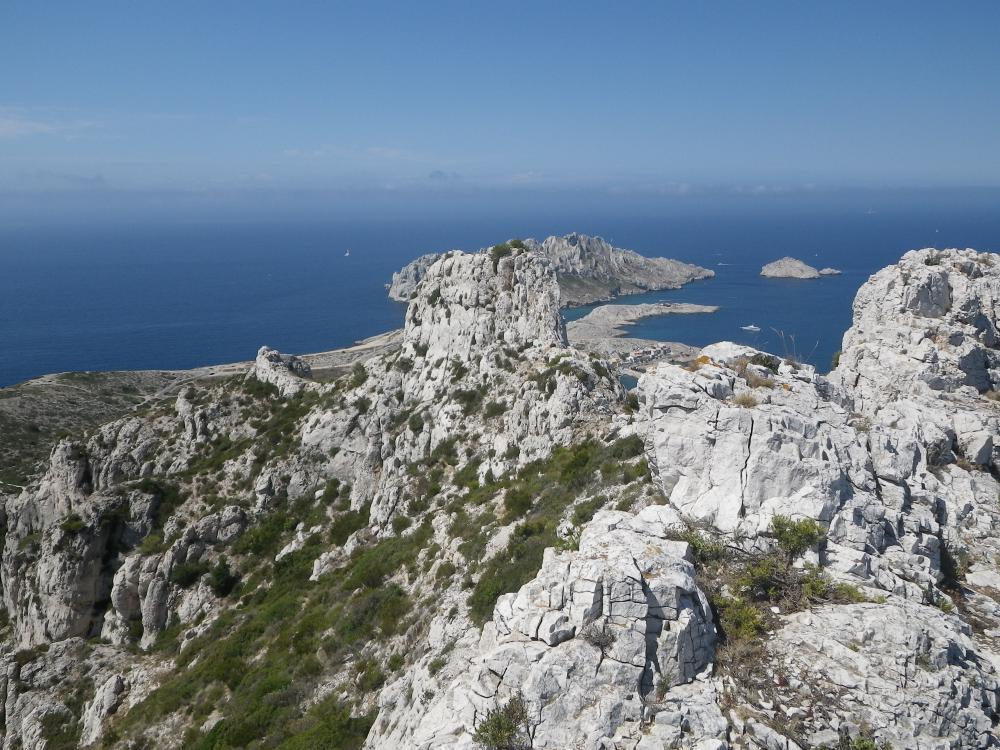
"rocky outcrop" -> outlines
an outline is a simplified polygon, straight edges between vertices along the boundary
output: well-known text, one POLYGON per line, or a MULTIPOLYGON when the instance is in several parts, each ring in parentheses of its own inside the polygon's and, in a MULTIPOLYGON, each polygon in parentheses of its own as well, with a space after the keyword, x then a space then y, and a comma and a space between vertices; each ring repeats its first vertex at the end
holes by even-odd
POLYGON ((599 372, 590 358, 568 348, 564 323, 559 312, 559 292, 551 265, 535 253, 516 248, 510 255, 448 253, 429 269, 408 309, 399 357, 386 363, 384 372, 374 370, 355 396, 371 403, 360 421, 341 411, 330 411, 309 422, 302 441, 321 450, 332 445, 347 446, 361 460, 345 480, 353 482, 355 508, 371 502, 371 520, 384 526, 399 509, 412 480, 406 468, 462 435, 461 460, 479 459, 479 474, 497 476, 550 454, 553 445, 566 443, 580 428, 579 419, 607 413, 624 396, 621 387, 605 368, 599 372), (415 429, 385 430, 401 411, 414 416, 415 429), (473 415, 489 401, 501 412, 481 423, 473 415), (364 434, 354 428, 358 421, 366 425, 364 434), (471 417, 477 426, 475 433, 468 429, 471 417))
POLYGON ((637 517, 611 512, 599 515, 586 527, 576 552, 547 551, 539 574, 515 594, 503 595, 477 646, 456 649, 441 677, 417 674, 385 691, 380 702, 383 709, 366 746, 372 748, 477 747, 472 735, 489 710, 516 696, 526 705, 533 748, 632 746, 643 737, 642 725, 674 687, 695 681, 710 662, 715 634, 708 602, 696 585, 687 543, 666 539, 673 520, 653 506, 637 517), (426 706, 402 700, 403 693, 425 695, 436 687, 442 688, 426 706))
POLYGON ((926 249, 906 253, 899 263, 875 274, 859 291, 854 303, 854 323, 845 335, 839 363, 830 378, 853 390, 861 411, 875 413, 881 404, 901 399, 973 399, 981 412, 990 413, 976 397, 1000 387, 1000 336, 996 327, 1000 314, 1000 265, 995 254, 963 250, 941 251, 926 249))
POLYGON ((819 278, 821 272, 800 260, 787 256, 762 266, 760 276, 775 278, 786 278, 809 279, 819 278))
MULTIPOLYGON (((608 300, 620 295, 647 291, 677 288, 690 281, 714 276, 714 271, 667 258, 649 258, 632 251, 614 247, 604 239, 574 233, 561 237, 551 236, 540 242, 532 239, 523 241, 524 247, 547 258, 558 275, 562 306, 573 306, 608 300)), ((431 254, 420 257, 395 274, 389 288, 389 296, 397 300, 408 300, 415 295, 417 285, 439 255, 431 254)))
POLYGON ((844 723, 879 728, 879 739, 893 747, 922 748, 950 747, 984 748, 993 746, 1000 683, 995 668, 956 617, 943 616, 936 608, 895 600, 885 603, 867 603, 824 607, 791 615, 766 646, 774 665, 769 698, 781 706, 794 707, 813 747, 837 747, 838 732, 832 729, 844 723), (781 674, 791 676, 809 674, 810 680, 780 679, 781 674))
POLYGON ((529 241, 525 243, 548 257, 558 274, 563 304, 573 306, 608 300, 616 296, 641 292, 677 288, 691 281, 715 276, 713 271, 694 265, 666 258, 649 258, 632 251, 615 247, 603 239, 574 233, 561 237, 551 236, 540 243, 529 241))
POLYGON ((293 355, 286 355, 265 346, 259 350, 253 367, 248 377, 252 377, 263 383, 269 383, 275 386, 283 396, 291 396, 302 390, 305 386, 305 380, 311 377, 311 368, 304 360, 293 355))
MULTIPOLYGON (((826 379, 812 369, 734 344, 711 345, 688 369, 664 364, 640 381, 650 463, 668 501, 684 520, 743 545, 768 548, 770 521, 777 515, 815 520, 827 530, 825 542, 806 556, 844 581, 858 581, 888 592, 884 602, 825 608, 784 617, 766 647, 770 655, 763 680, 735 698, 763 708, 796 706, 805 718, 795 734, 817 745, 838 743, 838 727, 862 727, 893 747, 992 747, 999 695, 995 577, 986 572, 995 562, 1000 518, 994 437, 1000 429, 996 410, 985 396, 996 389, 997 257, 965 250, 909 252, 899 263, 876 274, 859 291, 840 366, 826 379), (980 627, 976 634, 951 614, 957 596, 980 627), (824 675, 825 683, 791 678, 803 670, 824 675), (955 582, 967 569, 969 586, 955 582), (769 696, 758 703, 753 690, 769 696)), ((731 728, 744 736, 767 737, 766 746, 791 746, 774 724, 765 730, 740 720, 731 728)))
POLYGON ((390 299, 402 302, 407 302, 416 296, 417 287, 429 268, 440 258, 441 253, 429 253, 420 256, 404 266, 398 271, 393 273, 391 283, 386 285, 390 299))

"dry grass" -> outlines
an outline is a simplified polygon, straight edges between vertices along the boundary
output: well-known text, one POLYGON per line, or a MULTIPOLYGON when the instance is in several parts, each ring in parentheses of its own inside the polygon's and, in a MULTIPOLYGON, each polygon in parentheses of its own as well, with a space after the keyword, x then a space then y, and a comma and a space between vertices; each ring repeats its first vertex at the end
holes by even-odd
POLYGON ((757 398, 750 393, 744 392, 734 396, 732 400, 732 404, 744 408, 753 408, 759 405, 757 398))
POLYGON ((753 370, 749 366, 753 363, 744 356, 733 361, 732 367, 739 377, 743 378, 751 388, 773 388, 775 384, 774 380, 753 370))
POLYGON ((689 361, 685 367, 688 371, 695 372, 703 366, 711 363, 711 359, 704 355, 698 357, 689 361))
POLYGON ((996 389, 991 389, 993 390, 988 391, 983 394, 986 399, 992 401, 996 402, 1000 402, 1000 390, 996 389))

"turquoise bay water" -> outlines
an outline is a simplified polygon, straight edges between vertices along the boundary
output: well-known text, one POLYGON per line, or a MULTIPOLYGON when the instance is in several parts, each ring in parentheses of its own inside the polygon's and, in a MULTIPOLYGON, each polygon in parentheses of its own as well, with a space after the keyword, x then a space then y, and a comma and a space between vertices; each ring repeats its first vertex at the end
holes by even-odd
MULTIPOLYGON (((516 217, 474 220, 215 225, 140 225, 108 227, 0 228, 0 387, 52 371, 181 368, 249 359, 263 343, 296 354, 335 348, 402 325, 404 307, 387 299, 384 286, 395 269, 422 253, 453 248, 475 249, 507 238, 579 232, 598 234, 643 253, 677 258, 712 268, 718 276, 677 290, 622 298, 621 302, 682 301, 721 305, 717 314, 658 317, 637 324, 632 332, 638 336, 702 345, 727 338, 779 353, 793 353, 825 370, 849 323, 854 292, 869 275, 909 249, 931 245, 1000 250, 1000 215, 953 211, 945 213, 820 213, 642 218, 559 216, 525 221, 516 217), (841 267, 843 276, 807 281, 762 279, 758 274, 762 264, 788 254, 817 266, 841 267), (739 327, 753 322, 762 329, 758 335, 742 332, 739 327)), ((568 319, 586 313, 586 308, 566 311, 568 319)))

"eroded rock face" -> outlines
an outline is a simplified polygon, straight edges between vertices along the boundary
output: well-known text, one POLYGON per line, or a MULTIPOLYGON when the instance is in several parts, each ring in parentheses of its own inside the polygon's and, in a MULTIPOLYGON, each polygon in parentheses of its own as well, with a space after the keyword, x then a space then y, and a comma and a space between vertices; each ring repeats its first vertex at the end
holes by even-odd
POLYGON ((429 267, 439 259, 441 254, 437 253, 430 253, 423 255, 412 261, 393 274, 391 283, 387 285, 388 294, 391 299, 402 302, 407 302, 416 296, 417 287, 429 267))
MULTIPOLYGON (((967 398, 1000 387, 1000 355, 997 322, 1000 317, 1000 256, 968 250, 942 250, 927 249, 908 252, 900 262, 875 274, 861 287, 854 301, 854 322, 845 335, 838 367, 831 374, 831 379, 851 389, 861 411, 874 414, 882 404, 899 399, 938 397, 967 398)), ((984 411, 982 401, 975 402, 976 410, 984 411)))
POLYGON ((461 461, 479 460, 479 476, 502 474, 548 455, 554 445, 566 443, 579 428, 580 415, 610 414, 612 405, 625 397, 619 382, 589 357, 568 347, 559 307, 559 289, 551 265, 536 253, 516 248, 508 255, 447 253, 429 268, 408 308, 400 354, 382 370, 374 371, 355 397, 364 400, 367 412, 353 421, 342 412, 323 414, 308 423, 302 442, 320 448, 338 444, 342 460, 352 460, 355 508, 370 501, 372 521, 382 527, 399 511, 413 479, 407 468, 450 441, 461 454, 461 461), (491 402, 496 413, 485 421, 476 415, 491 402), (404 428, 390 429, 400 413, 409 414, 404 428))
POLYGON ((367 745, 373 748, 476 747, 471 737, 488 710, 518 694, 527 705, 535 748, 626 746, 639 740, 647 701, 660 700, 674 687, 693 682, 711 661, 715 632, 708 603, 695 583, 687 543, 665 538, 675 517, 662 518, 660 508, 652 507, 638 517, 616 512, 601 513, 586 527, 577 552, 547 551, 540 573, 516 593, 502 596, 476 648, 457 649, 441 679, 414 674, 412 684, 405 680, 383 693, 381 714, 367 745), (418 694, 437 683, 442 689, 426 706, 409 706, 400 698, 404 689, 418 694))
POLYGON ((259 350, 253 367, 248 377, 253 377, 262 382, 271 384, 277 387, 282 396, 291 396, 301 391, 305 386, 305 380, 311 377, 311 368, 307 363, 297 356, 284 354, 265 346, 259 350))
POLYGON ((1000 691, 997 673, 957 617, 944 615, 937 609, 895 599, 885 604, 868 603, 823 607, 789 616, 767 647, 775 665, 776 675, 764 676, 776 704, 800 707, 804 730, 818 747, 832 739, 829 727, 842 723, 880 728, 879 740, 895 747, 926 749, 945 747, 978 748, 995 747, 994 725, 1000 691))
POLYGON ((649 460, 668 502, 681 518, 745 545, 767 545, 767 528, 774 515, 814 519, 828 529, 825 542, 809 556, 843 581, 863 582, 889 593, 885 602, 824 607, 786 617, 767 645, 770 656, 759 685, 728 687, 758 707, 757 719, 729 717, 733 746, 799 747, 789 737, 835 747, 843 730, 864 731, 896 748, 994 747, 997 711, 998 617, 996 565, 1000 524, 995 437, 1000 431, 997 408, 985 395, 996 387, 997 257, 962 250, 909 252, 899 263, 876 274, 857 294, 853 327, 845 334, 845 357, 830 378, 744 347, 725 343, 705 348, 701 358, 687 369, 664 363, 640 381, 649 460), (957 558, 969 573, 961 597, 975 632, 952 612, 957 558), (773 722, 759 720, 777 706, 796 711, 787 737, 773 722))

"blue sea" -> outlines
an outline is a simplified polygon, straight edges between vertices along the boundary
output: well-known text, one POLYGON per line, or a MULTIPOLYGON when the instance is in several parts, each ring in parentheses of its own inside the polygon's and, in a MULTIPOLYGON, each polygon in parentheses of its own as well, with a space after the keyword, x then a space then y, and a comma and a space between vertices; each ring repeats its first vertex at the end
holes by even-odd
MULTIPOLYGON (((869 275, 913 247, 961 245, 1000 251, 1000 215, 956 210, 937 213, 903 210, 886 213, 851 211, 648 217, 555 216, 524 221, 517 218, 214 224, 180 223, 0 229, 0 387, 47 373, 72 370, 175 369, 250 359, 263 343, 294 354, 332 349, 402 325, 404 307, 387 299, 384 286, 396 269, 421 253, 457 248, 474 249, 516 236, 541 237, 575 231, 600 235, 647 255, 672 257, 710 267, 717 276, 673 291, 626 297, 622 302, 679 301, 720 305, 718 313, 654 318, 633 326, 633 335, 702 345, 727 338, 781 354, 793 354, 826 370, 850 322, 852 297, 869 275), (807 281, 765 279, 759 276, 760 265, 785 255, 796 256, 817 267, 835 266, 843 275, 807 281), (757 335, 740 330, 749 323, 762 328, 757 335)), ((587 309, 567 310, 567 318, 584 314, 587 309)))

